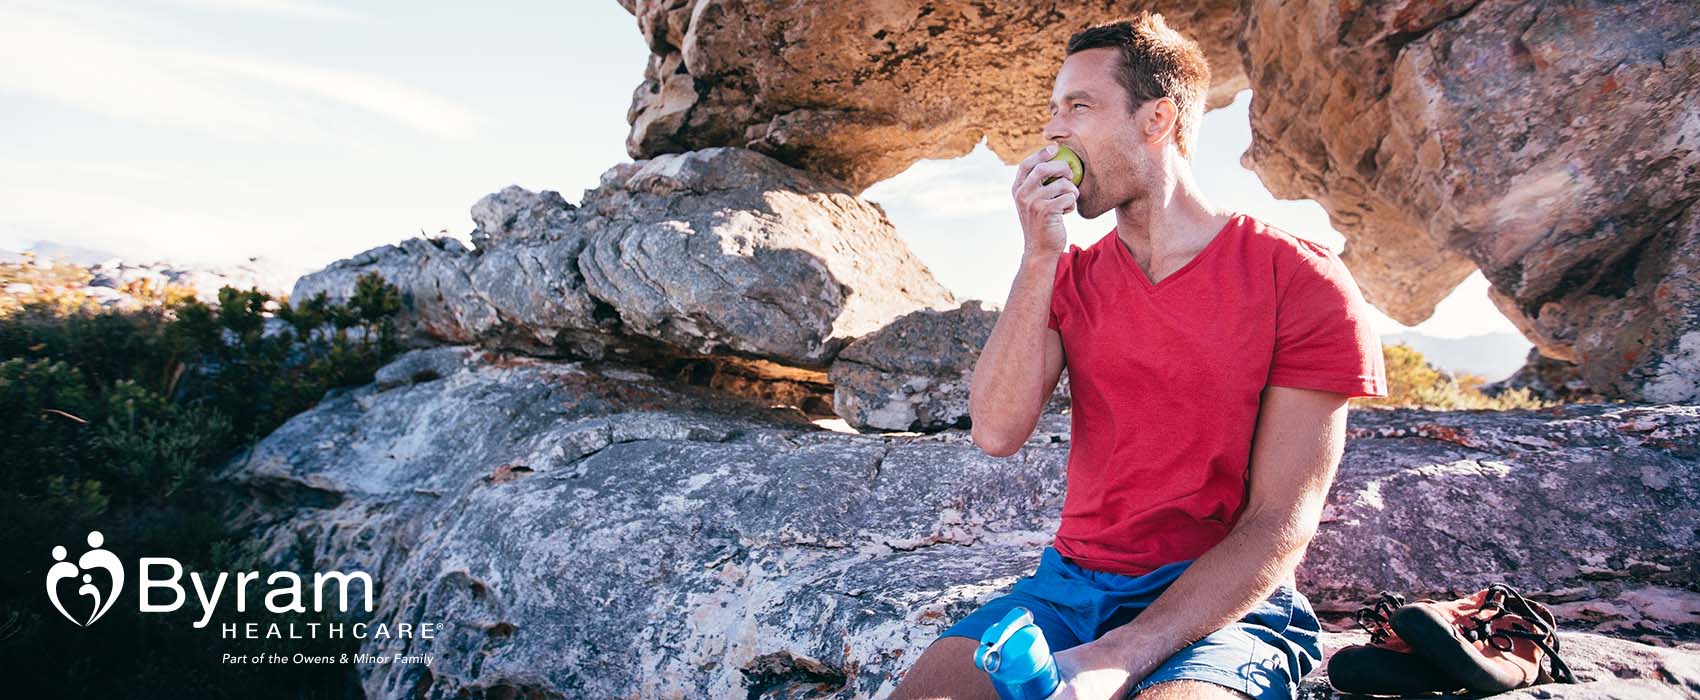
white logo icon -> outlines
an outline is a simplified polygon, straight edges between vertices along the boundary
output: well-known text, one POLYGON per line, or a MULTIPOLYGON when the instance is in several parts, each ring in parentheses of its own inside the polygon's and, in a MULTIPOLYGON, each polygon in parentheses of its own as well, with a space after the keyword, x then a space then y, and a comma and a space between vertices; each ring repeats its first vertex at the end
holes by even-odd
POLYGON ((81 626, 91 625, 111 608, 124 582, 124 572, 119 558, 109 551, 101 549, 104 539, 100 531, 91 531, 87 536, 87 542, 91 550, 85 553, 74 563, 65 560, 68 554, 65 546, 56 546, 51 550, 55 562, 47 572, 46 585, 48 597, 56 609, 69 620, 81 626), (80 578, 81 584, 76 591, 93 599, 92 612, 86 621, 80 621, 68 611, 59 599, 58 591, 60 580, 80 578), (103 593, 93 582, 91 574, 86 571, 95 569, 106 570, 110 582, 108 590, 103 593))

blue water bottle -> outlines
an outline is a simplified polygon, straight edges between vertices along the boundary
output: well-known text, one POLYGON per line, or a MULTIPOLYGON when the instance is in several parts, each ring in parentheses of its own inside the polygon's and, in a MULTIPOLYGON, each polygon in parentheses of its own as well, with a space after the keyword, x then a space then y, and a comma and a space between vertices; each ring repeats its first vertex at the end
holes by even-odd
POLYGON ((1060 684, 1059 675, 1041 629, 1034 623, 1031 612, 1023 607, 1015 607, 999 622, 986 630, 974 658, 976 666, 987 673, 1002 700, 1042 700, 1054 693, 1060 684))

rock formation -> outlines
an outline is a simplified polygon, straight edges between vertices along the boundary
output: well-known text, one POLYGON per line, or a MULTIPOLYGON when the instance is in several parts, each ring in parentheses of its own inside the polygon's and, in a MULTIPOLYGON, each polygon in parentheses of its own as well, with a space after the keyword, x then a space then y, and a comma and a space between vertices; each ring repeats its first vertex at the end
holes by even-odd
POLYGON ((359 274, 375 270, 402 289, 405 325, 421 340, 458 343, 474 342, 536 354, 577 358, 683 356, 723 356, 758 375, 824 384, 824 370, 842 345, 911 310, 955 306, 955 300, 908 251, 878 206, 856 198, 837 185, 741 148, 716 148, 617 165, 575 207, 553 192, 530 193, 513 186, 476 203, 472 250, 451 238, 411 240, 367 251, 298 280, 291 297, 300 300, 324 291, 335 300, 349 295, 359 274))
POLYGON ((1589 386, 1605 396, 1651 401, 1700 401, 1700 243, 1700 222, 1693 208, 1700 186, 1700 14, 1690 2, 1675 1, 1626 4, 1603 2, 1386 2, 1348 6, 1254 1, 1244 38, 1246 70, 1251 82, 1253 144, 1245 159, 1278 197, 1318 199, 1348 240, 1343 257, 1372 303, 1403 323, 1416 324, 1477 266, 1492 284, 1491 297, 1545 356, 1578 363, 1589 386))
MULTIPOLYGON (((365 653, 433 653, 434 664, 361 666, 368 698, 487 696, 509 692, 531 697, 881 697, 942 629, 1031 571, 1058 524, 1068 441, 1068 416, 1048 412, 1024 450, 1005 459, 986 456, 960 428, 929 435, 853 435, 821 429, 790 410, 651 379, 637 369, 513 357, 456 346, 404 354, 371 385, 330 396, 262 441, 222 478, 247 495, 242 516, 279 567, 368 571, 381 591, 373 620, 446 623, 434 640, 368 639, 365 653)), ((1675 696, 1700 683, 1700 654, 1579 633, 1597 630, 1665 645, 1700 636, 1700 597, 1689 585, 1700 576, 1700 408, 1583 404, 1526 412, 1359 411, 1322 527, 1299 571, 1299 585, 1334 630, 1378 588, 1440 596, 1503 579, 1561 614, 1568 657, 1588 684, 1527 691, 1527 697, 1604 697, 1641 690, 1675 696)))
MULTIPOLYGON (((1067 37, 1078 28, 1118 16, 1108 7, 995 0, 983 2, 917 0, 876 4, 740 3, 715 0, 623 0, 653 52, 626 118, 632 125, 626 148, 633 159, 716 146, 740 146, 767 153, 789 164, 840 179, 854 192, 897 174, 919 159, 956 157, 969 153, 982 139, 1007 162, 1015 163, 1041 144, 1037 132, 1046 117, 1052 78, 1064 55, 1067 37)), ((1217 0, 1164 11, 1175 26, 1198 37, 1209 54, 1214 74, 1209 104, 1221 107, 1246 85, 1236 42, 1242 20, 1237 3, 1217 0)))
MULTIPOLYGON (((1692 208, 1700 187, 1700 15, 1689 0, 1616 3, 1603 0, 1302 3, 1257 0, 1246 3, 1204 2, 1157 7, 1206 49, 1214 72, 1213 107, 1250 86, 1253 144, 1244 159, 1276 196, 1319 200, 1348 241, 1343 257, 1371 303, 1403 323, 1416 324, 1477 267, 1492 281, 1494 301, 1548 357, 1576 362, 1593 391, 1610 397, 1659 402, 1700 401, 1700 216, 1692 208)), ((990 149, 1012 164, 1040 145, 1050 87, 1070 33, 1116 13, 1058 4, 916 0, 877 5, 731 3, 718 0, 625 0, 653 54, 632 100, 628 150, 635 158, 720 145, 745 146, 862 189, 923 159, 963 156, 984 137, 990 149)))

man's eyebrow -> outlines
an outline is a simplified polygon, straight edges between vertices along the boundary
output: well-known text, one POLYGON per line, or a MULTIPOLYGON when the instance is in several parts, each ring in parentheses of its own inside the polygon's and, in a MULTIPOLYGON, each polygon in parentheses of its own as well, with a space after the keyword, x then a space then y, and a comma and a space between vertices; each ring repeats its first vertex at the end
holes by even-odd
MULTIPOLYGON (((1091 95, 1087 92, 1083 90, 1075 90, 1064 95, 1062 99, 1065 102, 1079 98, 1084 98, 1088 100, 1092 99, 1091 95)), ((1056 101, 1050 101, 1047 106, 1053 110, 1056 106, 1056 101)))

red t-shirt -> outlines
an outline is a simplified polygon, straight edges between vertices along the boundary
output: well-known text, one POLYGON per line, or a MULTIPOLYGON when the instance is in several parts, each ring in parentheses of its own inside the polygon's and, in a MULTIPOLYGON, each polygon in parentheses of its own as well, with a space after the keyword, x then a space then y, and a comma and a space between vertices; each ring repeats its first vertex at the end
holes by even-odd
POLYGON ((1072 396, 1071 444, 1061 525, 1053 543, 1058 552, 1089 569, 1135 576, 1179 560, 1196 559, 1228 535, 1247 496, 1251 447, 1263 387, 1273 385, 1323 390, 1356 396, 1386 396, 1382 350, 1356 282, 1332 250, 1237 214, 1189 263, 1153 285, 1113 230, 1087 249, 1072 246, 1062 255, 1055 274, 1049 326, 1061 333, 1072 396))

